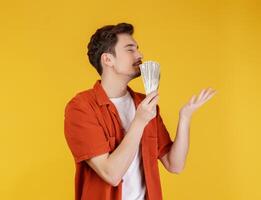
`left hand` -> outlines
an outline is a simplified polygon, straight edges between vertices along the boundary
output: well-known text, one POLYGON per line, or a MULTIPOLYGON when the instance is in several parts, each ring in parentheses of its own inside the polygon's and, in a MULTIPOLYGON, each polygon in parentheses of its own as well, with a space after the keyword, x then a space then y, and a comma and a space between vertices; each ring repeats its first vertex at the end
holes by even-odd
POLYGON ((213 88, 207 88, 209 89, 205 89, 201 90, 201 91, 198 97, 195 95, 193 95, 189 102, 182 107, 179 114, 180 114, 180 117, 184 117, 188 119, 190 119, 193 113, 200 107, 205 103, 211 98, 213 97, 213 96, 216 92, 216 90, 211 89, 213 88))

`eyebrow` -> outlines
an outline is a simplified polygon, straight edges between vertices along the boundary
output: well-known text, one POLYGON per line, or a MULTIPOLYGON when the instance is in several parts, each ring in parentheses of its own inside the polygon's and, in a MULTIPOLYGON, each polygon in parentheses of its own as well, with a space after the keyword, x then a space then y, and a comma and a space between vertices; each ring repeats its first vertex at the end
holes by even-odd
MULTIPOLYGON (((124 46, 124 48, 129 47, 136 47, 136 45, 132 44, 128 44, 124 46)), ((137 44, 137 49, 139 49, 139 46, 137 44)))

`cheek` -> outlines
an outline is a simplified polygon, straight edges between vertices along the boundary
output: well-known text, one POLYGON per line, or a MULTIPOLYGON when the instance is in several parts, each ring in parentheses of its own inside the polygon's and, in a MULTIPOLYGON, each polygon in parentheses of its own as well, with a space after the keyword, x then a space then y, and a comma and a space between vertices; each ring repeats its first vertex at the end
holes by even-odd
POLYGON ((132 56, 130 55, 122 55, 121 59, 119 61, 120 66, 123 66, 124 68, 131 67, 132 66, 134 61, 132 56))
POLYGON ((133 69, 133 64, 135 61, 132 55, 128 52, 124 53, 118 54, 118 57, 115 64, 116 64, 117 67, 117 71, 121 72, 125 72, 129 71, 133 69))

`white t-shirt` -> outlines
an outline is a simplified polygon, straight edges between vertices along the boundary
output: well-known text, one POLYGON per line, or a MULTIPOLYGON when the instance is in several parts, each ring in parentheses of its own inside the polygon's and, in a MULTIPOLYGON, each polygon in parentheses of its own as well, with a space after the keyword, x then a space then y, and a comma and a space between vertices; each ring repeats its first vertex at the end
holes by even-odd
MULTIPOLYGON (((137 151, 134 159, 126 172, 123 177, 122 194, 122 200, 145 200, 146 188, 146 186, 144 180, 144 174, 142 165, 140 147, 138 151, 137 151)), ((125 130, 124 134, 126 134, 126 132, 129 128, 131 123, 134 118, 135 114, 136 111, 134 102, 128 90, 127 93, 123 96, 116 98, 110 98, 110 99, 116 107, 120 117, 122 126, 125 130)))

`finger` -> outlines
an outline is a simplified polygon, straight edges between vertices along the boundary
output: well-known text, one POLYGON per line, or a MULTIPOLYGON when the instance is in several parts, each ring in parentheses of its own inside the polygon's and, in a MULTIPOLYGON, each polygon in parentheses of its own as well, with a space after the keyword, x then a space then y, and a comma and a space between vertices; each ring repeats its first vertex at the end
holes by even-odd
POLYGON ((213 90, 206 98, 204 101, 207 101, 214 96, 214 93, 215 95, 217 91, 215 90, 213 90))
POLYGON ((201 90, 201 91, 198 97, 195 95, 194 94, 190 101, 190 104, 198 103, 203 100, 206 94, 210 88, 206 89, 201 90))
POLYGON ((205 89, 205 90, 200 100, 198 101, 203 101, 207 96, 211 90, 210 86, 209 88, 205 89))
POLYGON ((148 104, 154 97, 158 95, 158 91, 156 90, 152 92, 147 95, 143 101, 144 104, 148 104))
POLYGON ((149 102, 148 107, 150 108, 154 107, 157 103, 159 98, 158 94, 157 96, 154 97, 156 98, 154 98, 149 102))
POLYGON ((205 92, 205 89, 201 90, 200 94, 197 99, 198 100, 200 100, 205 92))
POLYGON ((212 89, 210 90, 204 95, 203 100, 207 99, 209 95, 210 95, 216 91, 212 89))
POLYGON ((201 101, 201 98, 202 100, 205 95, 207 91, 207 89, 203 89, 200 94, 198 98, 197 97, 197 101, 201 101))
POLYGON ((202 97, 202 100, 205 99, 211 90, 211 87, 210 87, 206 89, 202 97))
POLYGON ((193 95, 192 98, 191 98, 189 103, 192 104, 193 104, 196 98, 196 95, 193 95))
POLYGON ((206 103, 211 97, 212 99, 212 97, 216 92, 217 91, 212 91, 211 94, 210 94, 204 99, 200 102, 199 103, 198 105, 201 106, 201 105, 206 103))

